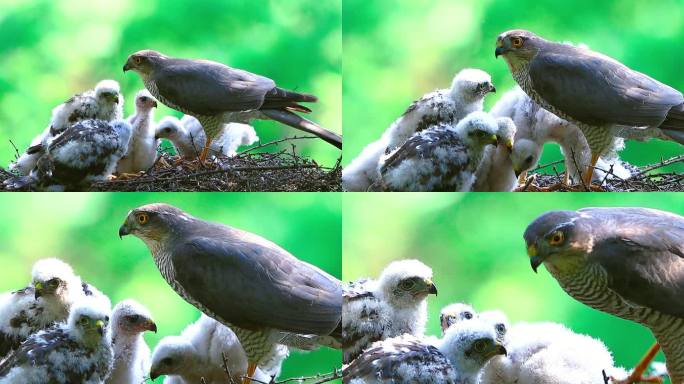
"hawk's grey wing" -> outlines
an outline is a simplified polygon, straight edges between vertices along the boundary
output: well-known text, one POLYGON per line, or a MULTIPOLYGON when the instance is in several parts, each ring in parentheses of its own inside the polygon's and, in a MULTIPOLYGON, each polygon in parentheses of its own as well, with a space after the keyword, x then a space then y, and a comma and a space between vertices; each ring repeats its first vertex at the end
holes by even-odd
POLYGON ((154 80, 161 95, 175 105, 185 108, 194 113, 209 116, 229 111, 237 111, 256 110, 263 104, 265 95, 276 86, 274 80, 242 70, 228 67, 222 64, 200 60, 170 59, 168 63, 158 69, 154 74, 154 80))
POLYGON ((592 125, 615 124, 629 126, 644 126, 657 127, 662 123, 671 108, 684 102, 684 98, 680 92, 645 75, 633 70, 606 56, 564 45, 560 53, 558 49, 538 54, 530 63, 529 74, 535 91, 547 102, 578 121, 592 125))
MULTIPOLYGON (((594 244, 590 257, 608 271, 609 288, 625 299, 638 305, 680 318, 684 318, 684 218, 652 210, 635 208, 630 210, 585 209, 579 211, 603 221, 603 225, 613 225, 609 230, 611 235, 603 238, 594 244)), ((606 229, 596 229, 601 232, 606 229)))
POLYGON ((195 237, 175 247, 172 259, 178 283, 195 299, 216 315, 236 326, 248 329, 267 327, 298 333, 325 335, 330 334, 341 322, 342 291, 340 282, 317 268, 295 258, 285 251, 274 246, 249 242, 231 242, 202 237, 195 237))

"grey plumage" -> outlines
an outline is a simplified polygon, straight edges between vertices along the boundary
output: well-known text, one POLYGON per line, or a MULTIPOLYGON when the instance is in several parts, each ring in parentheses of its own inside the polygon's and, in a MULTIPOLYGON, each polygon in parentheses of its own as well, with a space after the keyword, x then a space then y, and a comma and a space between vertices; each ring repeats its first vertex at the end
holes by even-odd
POLYGON ((235 122, 248 124, 252 119, 273 119, 297 129, 311 133, 341 149, 342 137, 325 129, 297 115, 293 111, 308 113, 312 111, 299 103, 318 101, 315 96, 290 91, 277 87, 274 80, 239 69, 229 67, 219 63, 206 60, 195 60, 169 57, 155 51, 145 50, 130 55, 124 67, 124 71, 133 70, 139 73, 146 87, 159 101, 172 108, 193 116, 199 120, 205 131, 208 144, 217 136, 223 123, 235 122))
POLYGON ((310 335, 340 339, 342 296, 341 282, 318 268, 299 260, 275 244, 257 235, 221 224, 208 222, 193 217, 177 208, 164 204, 150 204, 132 210, 119 231, 120 235, 132 234, 142 239, 147 245, 163 277, 181 297, 205 313, 233 330, 247 353, 251 370, 281 342, 294 334, 310 335))
POLYGON ((5 181, 5 188, 10 189, 24 188, 27 184, 50 190, 79 189, 93 182, 104 180, 113 173, 119 160, 126 154, 131 133, 131 125, 122 120, 108 122, 101 120, 85 120, 77 123, 35 150, 42 152, 35 168, 27 178, 16 178, 5 181))
POLYGON ((426 94, 409 105, 405 112, 390 125, 379 139, 367 145, 357 157, 343 170, 342 181, 343 188, 348 191, 365 191, 379 178, 378 171, 378 163, 383 155, 392 151, 403 144, 415 134, 433 126, 442 124, 455 125, 471 112, 482 111, 485 96, 491 92, 495 92, 495 88, 488 73, 478 69, 467 68, 458 72, 454 77, 450 88, 436 90, 426 94))
POLYGON ((460 121, 456 127, 444 124, 430 127, 416 134, 393 152, 384 157, 379 164, 381 179, 376 182, 375 190, 398 191, 469 191, 475 179, 475 173, 480 163, 484 146, 497 144, 498 123, 493 117, 483 112, 473 112, 460 121))
POLYGON ((66 323, 62 323, 55 327, 33 334, 16 350, 0 363, 0 384, 42 384, 46 383, 63 384, 81 383, 86 384, 101 384, 111 373, 113 355, 108 326, 110 309, 95 299, 85 299, 74 305, 66 323))
POLYGON ((344 286, 343 295, 342 318, 343 362, 348 364, 374 342, 406 334, 419 337, 423 336, 427 320, 427 297, 431 294, 437 294, 437 289, 432 280, 433 273, 429 267, 417 260, 403 260, 390 263, 382 272, 378 280, 362 279, 344 286))
POLYGON ((39 145, 47 145, 48 141, 52 139, 80 121, 94 119, 109 121, 122 119, 123 97, 120 92, 119 84, 113 80, 103 80, 98 83, 94 89, 75 95, 68 100, 53 109, 50 123, 40 135, 33 139, 30 146, 17 160, 10 165, 10 169, 16 171, 21 175, 28 175, 34 168, 41 154, 34 149, 39 145))
POLYGON ((503 55, 515 80, 521 87, 537 104, 560 117, 577 125, 583 132, 592 151, 593 163, 606 150, 615 136, 631 136, 650 137, 663 135, 684 144, 684 97, 682 93, 646 75, 631 69, 613 59, 590 50, 545 40, 529 31, 513 30, 501 34, 497 40, 496 56, 503 55))
POLYGON ((544 214, 531 223, 524 234, 532 266, 536 270, 542 263, 568 294, 577 300, 591 307, 616 316, 642 324, 651 330, 665 353, 667 366, 674 384, 681 384, 684 380, 684 258, 684 218, 667 212, 641 208, 588 208, 577 211, 553 211, 544 214))
POLYGON ((84 282, 74 274, 70 266, 58 259, 51 258, 40 260, 35 263, 32 270, 32 284, 23 289, 0 295, 0 359, 16 348, 32 334, 52 326, 56 323, 66 320, 72 305, 76 302, 90 296, 101 302, 106 306, 110 305, 108 298, 91 285, 84 282))
POLYGON ((489 324, 473 321, 464 321, 450 327, 436 346, 409 335, 405 335, 376 342, 360 356, 343 370, 344 382, 351 384, 396 383, 431 384, 477 384, 481 370, 492 357, 506 353, 506 349, 496 339, 496 334, 489 324))

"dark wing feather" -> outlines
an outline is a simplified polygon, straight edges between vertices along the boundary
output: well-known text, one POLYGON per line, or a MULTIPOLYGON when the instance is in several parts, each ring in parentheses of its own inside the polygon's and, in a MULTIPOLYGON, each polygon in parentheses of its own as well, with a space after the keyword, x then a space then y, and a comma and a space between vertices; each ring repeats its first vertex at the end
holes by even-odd
POLYGON ((16 349, 7 356, 4 360, 0 361, 0 378, 8 374, 13 367, 25 364, 40 365, 47 363, 47 359, 50 352, 59 347, 64 346, 68 343, 73 343, 62 329, 53 328, 46 331, 41 331, 32 335, 27 339, 16 349))
POLYGON ((578 121, 592 125, 615 124, 630 126, 644 126, 657 127, 663 122, 672 106, 681 104, 684 100, 680 92, 643 74, 633 70, 606 56, 564 45, 546 52, 542 51, 530 63, 529 74, 535 91, 547 102, 578 121))
POLYGON ((153 73, 153 79, 156 84, 161 95, 172 103, 200 115, 210 116, 229 111, 243 111, 259 109, 264 102, 265 94, 275 88, 275 82, 268 78, 242 70, 228 67, 219 63, 199 60, 169 59, 153 73))
POLYGON ((626 300, 641 306, 652 308, 660 312, 684 319, 684 218, 658 211, 643 209, 623 209, 618 210, 594 209, 580 211, 596 217, 604 224, 594 229, 597 234, 606 230, 605 225, 611 225, 610 234, 601 238, 594 246, 590 257, 599 263, 609 273, 609 287, 626 300))
POLYGON ((223 320, 240 327, 249 329, 268 327, 297 333, 327 335, 337 327, 341 320, 342 291, 340 282, 316 268, 295 258, 285 251, 274 245, 249 242, 225 241, 202 237, 195 237, 176 247, 172 258, 177 280, 190 295, 223 320))
MULTIPOLYGON (((415 377, 406 377, 407 370, 398 370, 399 366, 403 364, 415 367, 416 371, 421 370, 429 370, 433 372, 432 378, 436 382, 442 382, 453 383, 452 378, 456 376, 453 368, 447 358, 434 346, 422 343, 418 339, 405 337, 400 339, 399 338, 389 339, 382 342, 375 343, 358 357, 347 367, 343 371, 343 379, 345 383, 355 378, 367 378, 371 377, 380 380, 396 383, 414 382, 415 377)), ((422 383, 423 381, 415 381, 422 383)))

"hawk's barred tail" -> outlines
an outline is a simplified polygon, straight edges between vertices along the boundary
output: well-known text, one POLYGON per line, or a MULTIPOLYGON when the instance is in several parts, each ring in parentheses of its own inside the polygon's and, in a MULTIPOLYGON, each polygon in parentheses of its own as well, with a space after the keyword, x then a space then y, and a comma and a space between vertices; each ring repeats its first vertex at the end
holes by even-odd
POLYGON ((661 130, 668 136, 680 144, 684 145, 684 104, 680 104, 680 105, 673 107, 669 112, 664 122, 660 126, 661 130))
POLYGON ((264 115, 272 119, 292 127, 315 135, 342 150, 342 137, 335 133, 327 130, 321 127, 309 120, 303 118, 287 110, 260 110, 264 115))

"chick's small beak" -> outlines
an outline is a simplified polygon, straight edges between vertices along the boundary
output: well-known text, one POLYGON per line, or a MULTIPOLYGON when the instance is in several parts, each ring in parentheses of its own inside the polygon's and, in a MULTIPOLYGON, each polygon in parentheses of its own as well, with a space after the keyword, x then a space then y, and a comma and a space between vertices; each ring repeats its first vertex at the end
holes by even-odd
POLYGON ((514 167, 514 172, 517 179, 523 172, 520 168, 516 167, 515 169, 514 167))
POLYGON ((492 84, 491 83, 489 90, 489 92, 496 93, 496 89, 494 85, 492 84))
POLYGON ((157 108, 158 107, 158 103, 155 101, 153 101, 153 104, 152 104, 154 108, 157 108))
POLYGON ((498 136, 496 135, 491 135, 490 138, 490 142, 487 144, 495 145, 495 147, 500 140, 498 136))
POLYGON ((104 334, 104 321, 102 320, 97 320, 95 324, 98 332, 102 337, 104 334))
POLYGON ((34 299, 36 299, 36 300, 41 297, 42 293, 43 286, 42 283, 38 282, 34 284, 34 299))
POLYGON ((150 371, 150 379, 153 380, 154 380, 160 376, 160 373, 156 372, 154 369, 150 371))
POLYGON ((145 328, 146 330, 151 331, 155 333, 157 333, 157 328, 156 323, 150 320, 150 321, 147 322, 145 328))

